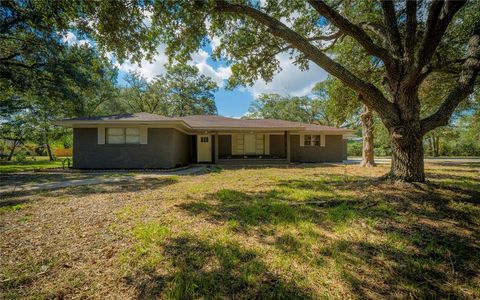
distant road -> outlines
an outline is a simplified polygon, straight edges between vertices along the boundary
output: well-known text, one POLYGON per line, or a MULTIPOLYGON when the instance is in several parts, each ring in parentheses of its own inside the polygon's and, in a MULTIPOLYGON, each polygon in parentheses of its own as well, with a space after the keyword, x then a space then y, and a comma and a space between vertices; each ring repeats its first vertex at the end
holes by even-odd
MULTIPOLYGON (((436 164, 436 163, 441 164, 455 164, 476 163, 480 163, 480 157, 474 157, 470 158, 425 158, 425 162, 436 164)), ((347 159, 344 163, 351 164, 359 164, 361 161, 361 157, 352 157, 347 159)), ((378 164, 389 164, 391 163, 391 159, 389 158, 375 158, 375 162, 378 164)))

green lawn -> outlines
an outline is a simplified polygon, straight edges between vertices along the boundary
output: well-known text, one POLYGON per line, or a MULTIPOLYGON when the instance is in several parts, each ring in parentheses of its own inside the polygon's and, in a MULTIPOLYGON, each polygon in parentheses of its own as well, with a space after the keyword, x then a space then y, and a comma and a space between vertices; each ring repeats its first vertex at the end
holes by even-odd
POLYGON ((24 162, 17 162, 13 157, 12 161, 0 160, 0 173, 10 173, 28 171, 39 170, 53 168, 61 168, 62 166, 61 159, 64 159, 60 157, 55 161, 50 161, 48 157, 44 156, 37 156, 35 157, 28 157, 24 162))
POLYGON ((287 168, 217 169, 201 175, 145 178, 130 182, 89 186, 9 196, 0 201, 0 265, 0 299, 104 298, 125 299, 253 299, 449 298, 480 299, 480 164, 437 165, 427 164, 425 168, 431 183, 414 185, 379 182, 374 179, 389 170, 387 165, 367 169, 352 165, 322 165, 287 168))

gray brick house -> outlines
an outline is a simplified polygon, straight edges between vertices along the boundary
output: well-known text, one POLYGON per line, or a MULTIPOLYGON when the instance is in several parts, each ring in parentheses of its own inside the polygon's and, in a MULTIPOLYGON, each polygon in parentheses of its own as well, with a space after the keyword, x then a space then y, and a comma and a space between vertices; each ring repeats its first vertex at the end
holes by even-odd
POLYGON ((218 116, 207 116, 199 115, 173 118, 147 113, 136 113, 107 116, 68 119, 55 122, 56 125, 73 128, 74 143, 73 148, 74 167, 81 169, 126 168, 171 168, 195 163, 249 165, 256 164, 286 164, 292 162, 340 162, 346 158, 346 138, 352 134, 353 130, 296 122, 267 119, 237 119, 218 116))

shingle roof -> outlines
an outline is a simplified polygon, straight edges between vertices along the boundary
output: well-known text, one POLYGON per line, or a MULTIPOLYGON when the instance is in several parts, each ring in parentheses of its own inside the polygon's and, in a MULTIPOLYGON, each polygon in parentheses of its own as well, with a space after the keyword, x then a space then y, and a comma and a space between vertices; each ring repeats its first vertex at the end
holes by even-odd
POLYGON ((62 121, 141 121, 172 120, 176 120, 173 118, 164 116, 150 113, 140 112, 142 113, 129 113, 113 115, 103 116, 84 117, 78 118, 67 119, 62 121))
POLYGON ((198 128, 234 127, 249 128, 273 128, 277 127, 286 128, 302 128, 302 130, 313 131, 351 131, 347 129, 315 124, 272 119, 238 119, 219 116, 194 115, 178 118, 184 121, 193 128, 197 127, 198 128))
POLYGON ((209 128, 239 127, 244 128, 272 128, 276 127, 287 128, 300 128, 305 127, 300 123, 280 120, 268 119, 238 119, 219 116, 205 115, 194 115, 192 116, 181 117, 180 119, 184 121, 192 127, 209 128))
POLYGON ((87 117, 68 119, 56 123, 59 124, 72 124, 76 122, 84 123, 89 121, 112 122, 137 121, 159 122, 164 121, 178 122, 192 129, 213 129, 244 128, 248 129, 261 128, 267 128, 271 129, 276 128, 312 131, 336 131, 346 133, 352 131, 347 129, 321 125, 272 119, 239 119, 210 115, 196 115, 181 117, 169 117, 148 113, 134 113, 132 114, 122 114, 106 116, 87 117))
POLYGON ((352 131, 348 129, 322 125, 312 124, 303 123, 305 126, 305 130, 310 131, 352 131))

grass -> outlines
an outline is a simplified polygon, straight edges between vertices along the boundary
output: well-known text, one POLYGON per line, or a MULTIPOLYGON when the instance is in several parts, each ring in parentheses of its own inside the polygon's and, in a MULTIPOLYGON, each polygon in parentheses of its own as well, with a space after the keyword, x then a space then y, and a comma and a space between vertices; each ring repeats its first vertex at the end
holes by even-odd
POLYGON ((352 165, 322 165, 288 168, 219 169, 214 172, 193 176, 150 178, 125 183, 82 187, 14 196, 1 200, 0 237, 0 298, 51 298, 194 299, 240 298, 245 299, 444 298, 480 298, 480 177, 478 164, 426 164, 430 183, 413 185, 378 182, 376 178, 387 171, 388 166, 366 169, 352 165))
POLYGON ((0 160, 0 173, 9 173, 29 171, 56 168, 61 168, 62 164, 59 157, 56 161, 50 161, 48 157, 40 156, 34 157, 28 157, 24 162, 17 162, 13 157, 12 161, 0 160))
POLYGON ((22 204, 13 204, 15 205, 0 206, 0 215, 4 213, 16 211, 21 210, 26 205, 22 204))

